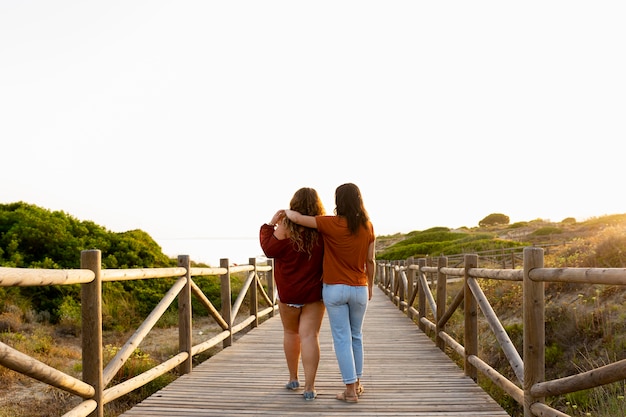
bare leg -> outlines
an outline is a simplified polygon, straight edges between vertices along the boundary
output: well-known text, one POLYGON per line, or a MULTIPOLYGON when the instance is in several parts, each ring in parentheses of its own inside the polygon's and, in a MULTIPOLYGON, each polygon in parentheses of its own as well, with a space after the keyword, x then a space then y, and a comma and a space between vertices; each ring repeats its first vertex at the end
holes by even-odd
POLYGON ((299 332, 299 325, 301 312, 300 308, 291 307, 279 301, 279 308, 281 320, 283 325, 284 333, 283 346, 286 360, 289 372, 289 381, 298 381, 298 369, 301 350, 301 342, 299 332))
POLYGON ((300 317, 300 324, 299 331, 301 343, 302 362, 305 376, 305 385, 304 390, 310 392, 315 390, 315 380, 320 358, 320 354, 319 335, 322 322, 325 311, 325 307, 322 301, 306 304, 302 309, 302 313, 300 317))

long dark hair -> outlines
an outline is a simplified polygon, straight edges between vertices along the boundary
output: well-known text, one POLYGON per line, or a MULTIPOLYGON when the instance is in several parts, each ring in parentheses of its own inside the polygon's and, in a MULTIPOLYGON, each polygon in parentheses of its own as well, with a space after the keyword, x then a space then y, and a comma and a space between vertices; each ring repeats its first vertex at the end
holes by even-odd
POLYGON ((356 234, 360 227, 366 226, 369 221, 369 215, 364 207, 360 190, 354 183, 346 183, 336 188, 335 195, 335 199, 336 205, 335 212, 338 216, 342 216, 346 218, 348 224, 348 228, 351 234, 356 234))
MULTIPOLYGON (((290 202, 290 209, 294 210, 302 214, 312 216, 321 215, 325 215, 325 210, 321 201, 315 189, 304 187, 296 191, 290 202)), ((317 229, 309 228, 298 225, 285 217, 285 224, 290 233, 290 238, 300 252, 304 251, 311 255, 314 245, 317 243, 318 235, 317 229)))

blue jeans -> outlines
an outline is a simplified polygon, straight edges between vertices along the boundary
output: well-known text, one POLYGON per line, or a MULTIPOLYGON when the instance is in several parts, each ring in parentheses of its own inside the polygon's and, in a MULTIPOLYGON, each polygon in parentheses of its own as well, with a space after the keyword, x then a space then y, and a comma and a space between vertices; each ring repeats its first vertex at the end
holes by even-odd
POLYGON ((332 335, 335 352, 342 378, 345 384, 355 383, 362 376, 363 370, 364 354, 362 336, 362 330, 363 322, 368 303, 368 286, 351 286, 340 284, 323 284, 323 299, 327 312, 332 335))

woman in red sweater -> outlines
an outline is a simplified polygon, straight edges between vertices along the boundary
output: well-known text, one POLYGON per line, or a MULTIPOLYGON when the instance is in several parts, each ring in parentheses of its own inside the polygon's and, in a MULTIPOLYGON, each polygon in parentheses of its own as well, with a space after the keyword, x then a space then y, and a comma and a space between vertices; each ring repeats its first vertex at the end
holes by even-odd
MULTIPOLYGON (((325 310, 322 300, 322 265, 324 249, 323 241, 317 230, 297 225, 286 218, 282 209, 273 216, 270 223, 260 226, 260 244, 266 256, 275 260, 275 268, 274 275, 278 292, 280 315, 284 331, 283 345, 290 377, 289 381, 286 385, 286 389, 297 390, 300 386, 298 375, 298 366, 301 355, 305 377, 304 400, 316 399, 315 380, 320 358, 319 334, 325 310)), ((301 188, 294 195, 290 203, 290 208, 313 216, 325 214, 324 206, 313 188, 301 188)))

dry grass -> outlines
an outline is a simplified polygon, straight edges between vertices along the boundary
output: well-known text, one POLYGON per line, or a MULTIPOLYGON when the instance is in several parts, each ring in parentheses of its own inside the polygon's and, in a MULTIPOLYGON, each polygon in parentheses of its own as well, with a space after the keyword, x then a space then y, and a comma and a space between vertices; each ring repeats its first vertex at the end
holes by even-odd
MULTIPOLYGON (((0 417, 45 417, 60 416, 81 402, 80 398, 0 366, 0 417)), ((21 318, 17 320, 17 331, 0 333, 0 341, 22 352, 30 354, 36 359, 63 372, 80 379, 81 375, 81 342, 80 337, 69 335, 64 331, 62 335, 52 326, 44 324, 24 323, 21 318)), ((162 363, 178 351, 178 328, 154 328, 142 343, 134 361, 128 366, 139 371, 153 363, 162 363)), ((144 390, 108 404, 105 411, 105 416, 117 416, 149 394, 144 390)), ((201 318, 194 321, 194 343, 198 343, 220 332, 221 328, 210 318, 201 318)), ((108 332, 104 336, 104 347, 105 361, 112 357, 118 347, 122 346, 132 333, 108 332)), ((217 347, 203 357, 205 358, 219 351, 217 347)), ((120 371, 120 376, 128 371, 128 369, 120 371)))
MULTIPOLYGON (((626 359, 626 287, 615 285, 552 284, 546 284, 546 380, 565 377, 610 363, 626 359)), ((567 232, 559 235, 560 244, 556 244, 546 251, 545 263, 546 267, 626 267, 626 226, 621 218, 614 222, 599 222, 592 227, 585 225, 578 228, 571 225, 566 226, 567 232)), ((547 398, 551 405, 572 416, 614 417, 626 415, 626 381, 558 398, 547 398)), ((518 352, 522 352, 523 329, 522 320, 522 284, 517 282, 486 280, 480 280, 480 285, 510 337, 518 352)), ((480 314, 480 356, 510 380, 516 381, 515 375, 484 318, 480 314)), ((514 417, 523 416, 523 409, 490 382, 487 378, 480 378, 481 385, 514 417)), ((463 338, 462 313, 455 313, 446 330, 462 343, 463 338)), ((460 289, 453 284, 448 287, 449 298, 455 295, 460 289)), ((462 366, 461 359, 451 355, 462 366)), ((545 237, 537 236, 539 240, 545 241, 545 237)))

